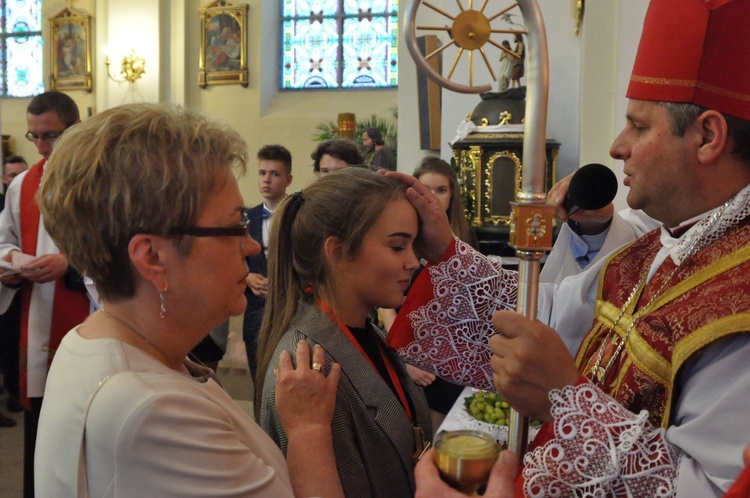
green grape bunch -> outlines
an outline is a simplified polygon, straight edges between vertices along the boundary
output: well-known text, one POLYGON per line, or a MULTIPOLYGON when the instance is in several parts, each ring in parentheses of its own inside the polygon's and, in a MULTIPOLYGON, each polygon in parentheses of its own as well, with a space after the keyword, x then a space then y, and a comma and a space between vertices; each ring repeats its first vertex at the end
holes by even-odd
MULTIPOLYGON (((510 414, 510 407, 500 394, 484 390, 479 390, 474 394, 465 398, 464 402, 466 409, 475 419, 492 424, 503 426, 508 425, 510 414)), ((540 425, 540 421, 532 419, 529 425, 540 425)))

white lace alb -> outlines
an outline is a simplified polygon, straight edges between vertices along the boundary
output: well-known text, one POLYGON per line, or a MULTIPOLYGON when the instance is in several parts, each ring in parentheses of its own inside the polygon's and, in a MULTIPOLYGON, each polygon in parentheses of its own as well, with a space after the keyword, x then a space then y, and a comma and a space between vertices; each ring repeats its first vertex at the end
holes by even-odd
POLYGON ((416 365, 434 372, 439 376, 453 383, 494 391, 489 361, 492 355, 488 343, 489 337, 496 333, 490 319, 497 310, 515 310, 517 298, 518 272, 503 269, 472 249, 469 245, 455 238, 456 254, 447 260, 428 269, 435 297, 428 303, 407 315, 414 331, 414 341, 398 351, 416 365))
POLYGON ((591 383, 550 391, 555 438, 525 456, 523 473, 524 481, 524 497, 674 497, 679 457, 665 439, 665 431, 652 425, 645 410, 636 415, 626 409, 591 383))

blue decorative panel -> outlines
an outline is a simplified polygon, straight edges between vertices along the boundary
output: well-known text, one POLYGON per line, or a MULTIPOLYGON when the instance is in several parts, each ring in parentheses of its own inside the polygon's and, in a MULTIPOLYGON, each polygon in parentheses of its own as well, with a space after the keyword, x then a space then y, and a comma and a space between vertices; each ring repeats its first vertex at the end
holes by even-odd
POLYGON ((281 89, 336 89, 396 87, 398 83, 398 57, 397 53, 398 33, 398 2, 394 0, 283 0, 281 8, 282 64, 280 83, 281 89))
POLYGON ((43 63, 43 51, 41 7, 41 0, 1 0, 0 5, 0 66, 2 70, 2 88, 1 97, 28 97, 44 92, 43 63))

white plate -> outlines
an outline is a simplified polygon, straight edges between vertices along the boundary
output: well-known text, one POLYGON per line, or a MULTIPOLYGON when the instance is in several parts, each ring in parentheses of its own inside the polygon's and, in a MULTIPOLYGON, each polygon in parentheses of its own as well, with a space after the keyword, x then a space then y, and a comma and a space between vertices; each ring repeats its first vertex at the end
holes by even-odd
MULTIPOLYGON (((497 425, 476 419, 466 408, 459 411, 459 417, 460 421, 467 429, 483 431, 491 435, 503 447, 507 446, 509 427, 504 425, 497 425)), ((529 431, 529 442, 532 442, 540 430, 540 426, 530 426, 529 431)))

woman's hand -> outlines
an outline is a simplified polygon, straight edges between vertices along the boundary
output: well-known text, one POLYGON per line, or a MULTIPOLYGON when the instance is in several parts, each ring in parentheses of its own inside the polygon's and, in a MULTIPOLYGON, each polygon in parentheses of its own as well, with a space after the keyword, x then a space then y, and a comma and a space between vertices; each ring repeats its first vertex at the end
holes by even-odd
POLYGON ((296 369, 292 363, 291 354, 287 351, 281 352, 276 380, 276 393, 275 402, 280 420, 289 438, 294 437, 294 432, 305 432, 321 428, 330 432, 340 374, 340 365, 334 363, 329 366, 327 376, 325 372, 325 359, 323 347, 314 345, 311 364, 309 343, 301 341, 297 344, 296 361, 296 369), (320 365, 320 371, 313 369, 311 365, 320 365))
POLYGON ((380 170, 379 173, 402 182, 409 186, 406 192, 406 197, 415 208, 419 217, 419 234, 415 243, 415 252, 432 263, 438 262, 443 255, 453 242, 453 235, 447 215, 440 202, 428 188, 411 175, 393 171, 380 170))
POLYGON ((275 402, 278 415, 286 433, 288 442, 286 458, 291 482, 295 496, 323 496, 333 498, 344 497, 336 466, 331 425, 340 373, 340 365, 334 363, 329 366, 327 376, 325 372, 325 357, 323 347, 314 345, 311 364, 309 344, 303 340, 297 343, 296 368, 292 365, 291 354, 287 351, 281 352, 276 378, 275 402))
POLYGON ((268 278, 261 274, 252 273, 248 273, 245 279, 247 286, 255 296, 263 297, 267 296, 268 288, 268 278))
MULTIPOLYGON (((467 495, 451 487, 440 478, 439 472, 434 463, 434 449, 430 449, 421 458, 415 469, 416 491, 415 498, 465 498, 467 495)), ((514 498, 514 481, 518 465, 518 460, 512 452, 507 450, 502 452, 492 469, 485 493, 481 496, 488 498, 514 498)))
POLYGON ((422 387, 426 387, 433 383, 436 377, 435 374, 425 371, 411 365, 407 364, 406 367, 408 373, 412 380, 418 385, 422 387))

